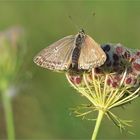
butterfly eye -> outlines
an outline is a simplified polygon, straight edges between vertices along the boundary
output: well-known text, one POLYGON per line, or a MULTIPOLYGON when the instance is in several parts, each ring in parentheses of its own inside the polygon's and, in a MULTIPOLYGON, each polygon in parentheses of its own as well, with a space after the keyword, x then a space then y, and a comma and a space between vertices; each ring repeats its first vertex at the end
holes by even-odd
POLYGON ((84 29, 80 29, 79 33, 84 34, 85 34, 85 33, 84 29))

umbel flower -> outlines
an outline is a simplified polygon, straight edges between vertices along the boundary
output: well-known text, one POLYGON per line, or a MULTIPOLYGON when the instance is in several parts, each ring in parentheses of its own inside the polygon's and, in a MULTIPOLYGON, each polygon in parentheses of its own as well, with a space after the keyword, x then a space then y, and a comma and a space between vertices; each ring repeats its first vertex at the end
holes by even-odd
POLYGON ((93 68, 91 72, 87 72, 80 74, 66 73, 66 76, 71 86, 75 88, 81 95, 89 100, 90 104, 91 105, 82 105, 75 108, 73 110, 77 117, 81 117, 86 119, 91 112, 98 111, 98 118, 97 116, 95 128, 92 136, 92 140, 95 140, 97 135, 98 130, 102 119, 105 114, 109 119, 111 119, 112 120, 114 124, 118 126, 121 130, 126 130, 126 126, 130 126, 130 121, 123 120, 121 119, 113 113, 112 113, 111 109, 118 107, 124 106, 125 104, 129 103, 139 96, 140 90, 140 50, 132 50, 127 48, 120 44, 105 44, 101 46, 104 51, 106 54, 107 58, 105 64, 97 68, 93 68))
POLYGON ((20 27, 12 27, 12 28, 5 30, 7 31, 0 32, 0 93, 2 97, 3 104, 5 116, 7 133, 7 139, 12 140, 16 139, 15 138, 14 133, 14 127, 12 110, 11 101, 11 97, 8 95, 12 94, 13 96, 13 91, 15 92, 16 90, 14 85, 14 89, 9 87, 13 87, 12 85, 14 80, 23 60, 23 55, 25 52, 25 47, 22 46, 25 45, 24 34, 24 32, 22 28, 20 27))
POLYGON ((0 90, 3 90, 3 88, 7 87, 12 81, 15 77, 15 76, 18 71, 21 64, 22 58, 25 51, 25 47, 22 46, 26 43, 25 42, 23 35, 24 37, 24 32, 22 28, 18 27, 13 27, 3 32, 0 32, 0 90))

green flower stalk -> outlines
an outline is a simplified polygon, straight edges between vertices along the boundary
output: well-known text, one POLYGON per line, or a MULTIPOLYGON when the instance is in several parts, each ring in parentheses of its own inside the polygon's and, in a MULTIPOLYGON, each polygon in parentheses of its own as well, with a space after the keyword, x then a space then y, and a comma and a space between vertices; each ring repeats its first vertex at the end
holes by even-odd
POLYGON ((24 43, 24 37, 23 39, 24 34, 23 29, 19 27, 14 27, 2 32, 0 32, 0 92, 2 96, 4 110, 5 114, 7 130, 7 136, 9 140, 14 140, 15 138, 13 115, 11 102, 11 98, 8 91, 11 89, 9 89, 13 82, 20 67, 22 58, 25 51, 25 48, 23 47, 24 43))
POLYGON ((67 73, 66 72, 66 76, 71 86, 75 88, 81 95, 89 100, 90 104, 91 105, 83 105, 76 107, 73 111, 76 115, 78 117, 82 117, 83 119, 94 120, 88 118, 88 115, 94 112, 94 111, 98 111, 98 118, 97 116, 95 127, 92 136, 91 140, 96 140, 100 125, 102 120, 105 115, 110 119, 111 119, 116 126, 120 128, 121 131, 126 130, 126 126, 131 126, 129 121, 120 119, 120 118, 113 113, 112 114, 112 109, 118 107, 120 107, 129 103, 138 97, 139 97, 140 89, 140 51, 137 50, 133 51, 126 48, 120 44, 112 45, 114 44, 104 44, 106 45, 102 45, 102 48, 106 54, 107 58, 106 62, 102 66, 97 68, 93 68, 91 72, 87 72, 79 74, 67 73))

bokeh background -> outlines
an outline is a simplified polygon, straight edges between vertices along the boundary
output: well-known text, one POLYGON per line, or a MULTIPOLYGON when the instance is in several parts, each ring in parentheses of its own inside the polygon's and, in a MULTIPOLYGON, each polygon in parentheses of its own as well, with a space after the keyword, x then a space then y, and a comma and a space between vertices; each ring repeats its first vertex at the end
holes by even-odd
MULTIPOLYGON (((121 43, 130 48, 140 48, 140 1, 127 0, 123 1, 112 0, 96 1, 91 0, 89 1, 72 0, 68 1, 64 0, 60 1, 55 0, 51 1, 38 0, 24 1, 6 1, 0 0, 0 32, 12 26, 19 25, 23 27, 26 31, 27 52, 22 65, 22 68, 17 75, 21 87, 17 94, 12 98, 16 137, 18 139, 90 139, 94 126, 95 122, 83 120, 70 115, 70 108, 85 102, 86 100, 78 94, 75 90, 71 88, 66 79, 64 74, 56 73, 40 68, 33 63, 33 57, 42 49, 57 40, 67 35, 76 34, 77 30, 74 24, 84 28, 86 33, 93 37, 100 44, 109 42, 116 43, 121 43), (68 16, 72 16, 73 23, 69 20, 68 16), (96 16, 92 16, 92 12, 96 12, 96 16), (83 25, 87 18, 89 17, 85 25, 83 25)), ((140 101, 138 99, 124 108, 115 109, 114 112, 124 119, 134 120, 133 127, 129 129, 135 133, 135 135, 131 135, 127 133, 121 134, 118 128, 109 120, 105 118, 102 123, 98 138, 103 139, 117 139, 121 140, 128 139, 140 139, 140 101)), ((0 139, 6 138, 6 129, 2 107, 2 103, 0 103, 0 139)), ((96 114, 93 114, 93 118, 96 118, 96 114)))

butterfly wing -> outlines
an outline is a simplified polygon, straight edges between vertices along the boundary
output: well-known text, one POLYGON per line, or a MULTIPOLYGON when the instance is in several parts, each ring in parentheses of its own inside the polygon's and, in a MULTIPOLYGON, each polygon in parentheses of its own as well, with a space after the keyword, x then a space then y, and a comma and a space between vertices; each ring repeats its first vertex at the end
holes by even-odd
POLYGON ((63 71, 68 69, 71 62, 71 57, 74 45, 75 36, 74 35, 70 35, 70 36, 65 37, 61 39, 44 49, 35 56, 34 61, 36 64, 44 68, 45 68, 56 71, 63 71))
POLYGON ((86 35, 85 40, 82 44, 81 49, 80 58, 79 56, 79 61, 78 65, 79 69, 83 69, 86 70, 100 66, 103 64, 104 64, 104 63, 106 59, 106 55, 100 46, 100 45, 95 42, 90 36, 86 35))

